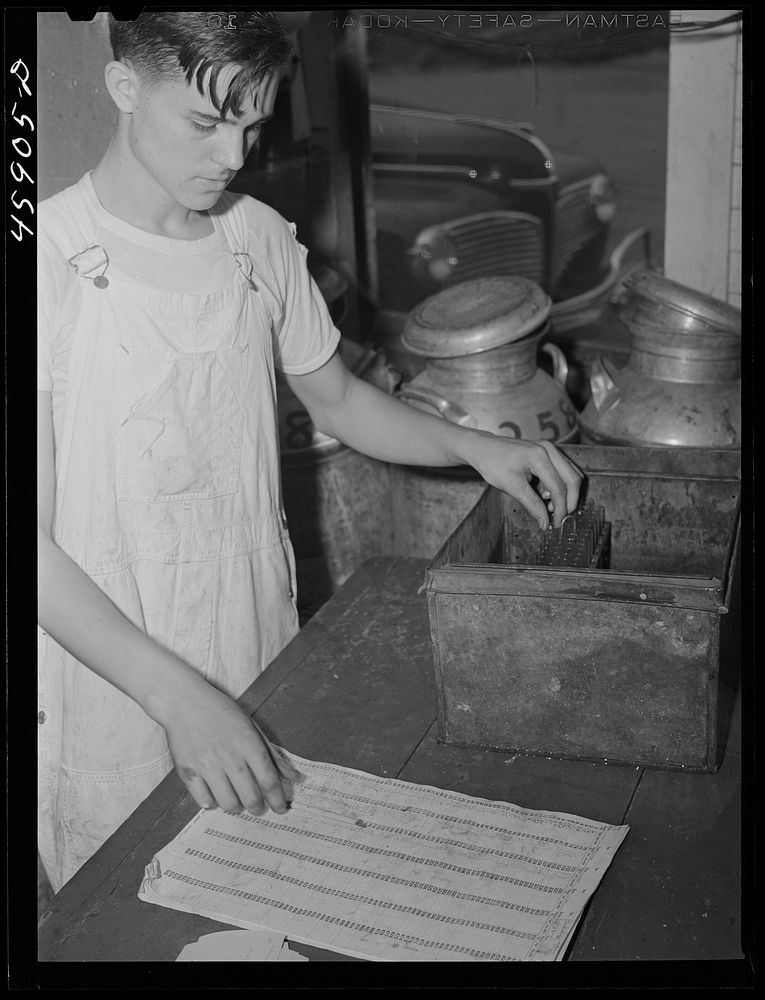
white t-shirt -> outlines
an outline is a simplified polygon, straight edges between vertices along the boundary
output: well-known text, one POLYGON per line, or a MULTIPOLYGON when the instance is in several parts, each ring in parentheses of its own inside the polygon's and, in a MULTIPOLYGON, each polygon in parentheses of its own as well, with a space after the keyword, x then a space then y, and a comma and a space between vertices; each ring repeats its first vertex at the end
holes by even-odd
MULTIPOLYGON (((253 276, 273 320, 275 365, 284 373, 300 375, 316 370, 332 356, 340 337, 321 295, 306 267, 306 250, 296 239, 293 227, 271 208, 251 197, 225 192, 211 213, 214 221, 237 201, 244 206, 248 222, 248 251, 253 262, 253 276)), ((237 264, 221 227, 216 224, 215 233, 197 240, 182 240, 150 233, 135 227, 108 213, 100 204, 88 173, 79 183, 95 225, 96 242, 106 250, 110 261, 135 283, 183 294, 205 295, 231 286, 236 279, 237 264)), ((66 385, 72 336, 80 308, 82 283, 61 248, 68 242, 57 238, 67 223, 67 210, 58 194, 38 205, 38 389, 53 392, 54 414, 66 385)))

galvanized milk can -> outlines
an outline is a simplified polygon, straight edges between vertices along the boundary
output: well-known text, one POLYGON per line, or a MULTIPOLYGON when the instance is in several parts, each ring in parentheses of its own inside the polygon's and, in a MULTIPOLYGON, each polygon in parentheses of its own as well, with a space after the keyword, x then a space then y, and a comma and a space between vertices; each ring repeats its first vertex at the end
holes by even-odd
POLYGON ((630 331, 630 352, 626 365, 620 369, 601 358, 592 365, 590 381, 592 396, 580 418, 583 440, 590 443, 725 448, 740 448, 740 400, 741 396, 740 313, 734 307, 648 271, 641 271, 627 283, 631 294, 620 319, 630 331))
POLYGON ((424 370, 402 386, 399 396, 407 403, 438 414, 454 423, 516 438, 570 442, 578 438, 577 414, 564 389, 568 369, 563 353, 555 344, 539 344, 549 331, 550 298, 536 283, 521 277, 490 277, 458 284, 421 302, 407 317, 402 340, 405 348, 427 359, 424 370), (553 376, 538 367, 538 351, 549 353, 553 363, 553 376))
MULTIPOLYGON (((508 437, 571 443, 578 439, 577 414, 564 389, 567 367, 564 355, 555 345, 541 343, 547 332, 551 300, 536 283, 521 277, 491 277, 457 284, 425 300, 408 315, 402 338, 404 347, 425 359, 425 369, 402 386, 399 395, 407 403, 463 426, 484 430, 508 437), (553 376, 538 367, 539 351, 546 352, 552 359, 553 376)), ((394 552, 419 557, 432 557, 480 495, 486 485, 472 470, 430 469, 391 466, 394 552)))

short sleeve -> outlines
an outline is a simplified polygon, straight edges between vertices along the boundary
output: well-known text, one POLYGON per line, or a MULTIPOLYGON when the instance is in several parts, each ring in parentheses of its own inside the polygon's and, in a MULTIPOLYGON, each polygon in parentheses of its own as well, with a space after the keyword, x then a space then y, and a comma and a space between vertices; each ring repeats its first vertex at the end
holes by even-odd
POLYGON ((55 332, 56 303, 61 302, 66 275, 66 262, 42 231, 38 235, 37 266, 37 387, 39 391, 53 391, 53 347, 55 332))
MULTIPOLYGON (((287 222, 270 208, 267 216, 269 223, 265 240, 266 258, 274 279, 273 296, 275 363, 277 368, 287 374, 302 375, 316 370, 330 359, 340 341, 340 332, 334 325, 324 298, 308 270, 306 249, 298 240, 294 224, 287 222)), ((258 235, 263 238, 263 230, 258 235)))
POLYGON ((56 227, 61 225, 58 214, 49 209, 51 199, 38 205, 37 282, 37 390, 57 392, 66 380, 72 335, 79 311, 81 292, 74 271, 70 266, 60 245, 56 227))

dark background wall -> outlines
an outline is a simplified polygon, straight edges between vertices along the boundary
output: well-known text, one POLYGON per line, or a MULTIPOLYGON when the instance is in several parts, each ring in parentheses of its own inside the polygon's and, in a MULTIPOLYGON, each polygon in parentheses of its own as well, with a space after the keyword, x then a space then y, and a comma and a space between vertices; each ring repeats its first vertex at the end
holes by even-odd
POLYGON ((104 85, 103 68, 111 56, 104 15, 99 13, 91 23, 72 22, 66 13, 48 12, 37 14, 38 42, 38 199, 43 200, 75 182, 89 169, 95 166, 108 144, 118 115, 104 85))

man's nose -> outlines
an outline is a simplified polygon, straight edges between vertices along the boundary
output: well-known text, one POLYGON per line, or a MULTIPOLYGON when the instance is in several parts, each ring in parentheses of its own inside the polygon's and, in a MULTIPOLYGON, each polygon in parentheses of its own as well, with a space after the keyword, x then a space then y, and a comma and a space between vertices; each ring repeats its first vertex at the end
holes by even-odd
POLYGON ((239 170, 243 165, 246 157, 245 140, 244 135, 237 130, 233 130, 228 134, 222 135, 216 149, 214 158, 218 164, 229 170, 239 170))

